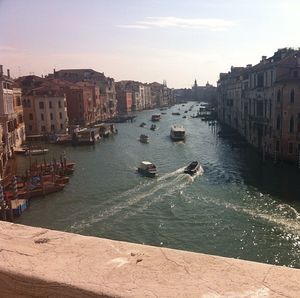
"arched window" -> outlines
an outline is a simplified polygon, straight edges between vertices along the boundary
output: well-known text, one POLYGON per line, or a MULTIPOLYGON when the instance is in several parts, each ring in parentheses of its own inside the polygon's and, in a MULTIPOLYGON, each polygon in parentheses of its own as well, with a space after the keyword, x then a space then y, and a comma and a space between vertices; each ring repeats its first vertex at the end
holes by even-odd
POLYGON ((294 118, 295 117, 291 116, 289 126, 289 132, 292 133, 294 132, 294 118))
POLYGON ((281 94, 280 90, 278 90, 277 95, 277 102, 280 102, 281 100, 281 94))
POLYGON ((31 112, 29 115, 29 120, 33 120, 33 114, 31 112))
POLYGON ((294 103, 294 98, 295 94, 294 93, 294 89, 292 89, 290 95, 290 103, 294 103))
POLYGON ((277 130, 280 130, 281 122, 280 116, 278 114, 277 119, 276 126, 277 130))

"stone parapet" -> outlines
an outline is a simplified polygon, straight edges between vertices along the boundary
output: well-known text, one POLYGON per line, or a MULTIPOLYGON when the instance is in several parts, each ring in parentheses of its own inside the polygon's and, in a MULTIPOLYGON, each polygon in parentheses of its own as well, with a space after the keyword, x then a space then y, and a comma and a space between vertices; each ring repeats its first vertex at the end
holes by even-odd
POLYGON ((196 253, 136 244, 78 235, 39 228, 24 226, 0 221, 0 297, 207 297, 300 297, 300 270, 196 253))

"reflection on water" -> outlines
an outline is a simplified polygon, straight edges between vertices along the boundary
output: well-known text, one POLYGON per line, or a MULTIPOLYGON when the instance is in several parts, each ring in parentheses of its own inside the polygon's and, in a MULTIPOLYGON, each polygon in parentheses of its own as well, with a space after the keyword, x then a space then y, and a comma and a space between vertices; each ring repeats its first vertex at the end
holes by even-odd
MULTIPOLYGON (((64 150, 69 158, 76 161, 76 170, 68 185, 63 192, 43 198, 33 200, 30 208, 17 222, 83 234, 207 253, 297 267, 300 268, 300 231, 299 172, 295 166, 287 165, 274 166, 272 162, 262 163, 259 155, 250 148, 232 148, 230 141, 218 138, 215 129, 198 119, 182 118, 170 114, 177 106, 167 110, 167 115, 162 115, 158 130, 150 131, 151 115, 157 111, 139 112, 136 123, 126 123, 118 125, 118 135, 92 147, 66 147, 50 146, 48 157, 57 156, 64 150), (160 177, 153 179, 144 178, 136 173, 136 168, 141 160, 148 160, 156 164, 160 177), (183 125, 187 131, 186 143, 172 142, 169 137, 171 124, 183 125), (194 160, 198 160, 204 169, 197 177, 191 177, 183 173, 184 167, 194 160), (143 133, 149 135, 150 143, 146 145, 138 142, 138 136, 143 133), (146 122, 147 126, 143 128, 139 127, 140 122, 146 122)), ((20 156, 21 164, 19 170, 27 166, 28 161, 20 156)), ((190 111, 191 115, 197 111, 190 111)))

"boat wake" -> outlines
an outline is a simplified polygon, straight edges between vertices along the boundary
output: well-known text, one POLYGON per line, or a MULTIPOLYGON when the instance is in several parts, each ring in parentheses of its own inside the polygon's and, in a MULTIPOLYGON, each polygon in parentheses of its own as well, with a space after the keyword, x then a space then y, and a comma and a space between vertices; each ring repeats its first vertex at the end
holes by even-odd
MULTIPOLYGON (((70 232, 80 232, 89 227, 97 223, 116 215, 122 216, 122 218, 127 218, 147 209, 153 204, 162 200, 167 197, 179 192, 189 184, 193 182, 196 177, 203 174, 203 169, 201 168, 192 178, 189 174, 184 174, 184 167, 182 167, 173 172, 164 174, 156 179, 147 179, 147 182, 139 185, 113 198, 114 205, 105 210, 101 209, 103 205, 93 206, 93 209, 101 210, 98 213, 91 216, 91 210, 87 210, 88 218, 86 217, 80 221, 73 224, 70 228, 70 232)), ((83 214, 84 217, 87 214, 83 214)))
POLYGON ((226 201, 210 195, 208 196, 205 195, 201 198, 205 200, 209 203, 213 203, 219 206, 223 206, 226 208, 231 209, 239 213, 243 213, 256 219, 271 222, 276 225, 284 231, 292 234, 300 235, 300 213, 296 209, 291 206, 287 204, 279 204, 267 196, 260 193, 259 194, 251 196, 249 194, 246 200, 242 198, 240 204, 226 201), (243 200, 246 205, 242 204, 243 200))

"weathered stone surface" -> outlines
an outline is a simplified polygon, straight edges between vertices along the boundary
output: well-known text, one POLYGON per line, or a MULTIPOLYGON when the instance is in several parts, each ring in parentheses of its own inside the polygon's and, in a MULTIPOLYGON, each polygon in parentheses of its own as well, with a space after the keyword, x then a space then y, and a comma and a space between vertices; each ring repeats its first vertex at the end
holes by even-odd
POLYGON ((300 297, 300 270, 208 255, 109 240, 66 233, 39 228, 35 228, 3 222, 0 222, 0 297, 203 297, 207 298, 232 297, 300 297))

